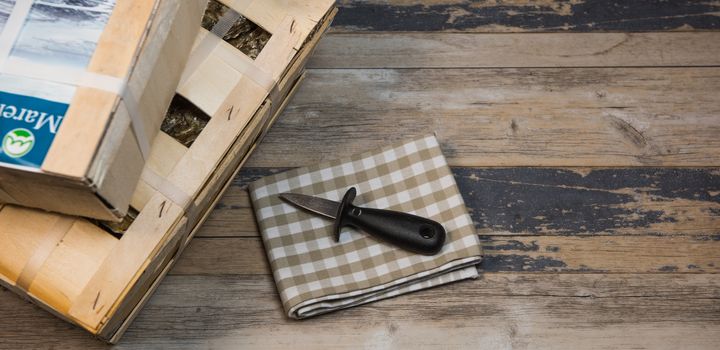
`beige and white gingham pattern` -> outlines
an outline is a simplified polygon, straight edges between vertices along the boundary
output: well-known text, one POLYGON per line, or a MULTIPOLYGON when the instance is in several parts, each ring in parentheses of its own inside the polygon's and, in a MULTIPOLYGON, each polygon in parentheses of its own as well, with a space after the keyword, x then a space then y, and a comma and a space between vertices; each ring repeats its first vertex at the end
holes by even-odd
POLYGON ((477 277, 476 265, 480 260, 481 249, 476 233, 452 174, 434 136, 428 136, 397 145, 310 167, 296 169, 267 177, 250 184, 249 190, 267 254, 284 308, 290 317, 301 318, 312 316, 458 280, 477 277), (332 221, 301 210, 282 201, 277 195, 284 192, 301 193, 339 201, 348 188, 357 187, 358 195, 354 203, 361 206, 402 211, 430 218, 443 224, 448 234, 445 245, 440 253, 434 256, 423 256, 405 251, 350 228, 343 229, 339 244, 333 240, 332 221))

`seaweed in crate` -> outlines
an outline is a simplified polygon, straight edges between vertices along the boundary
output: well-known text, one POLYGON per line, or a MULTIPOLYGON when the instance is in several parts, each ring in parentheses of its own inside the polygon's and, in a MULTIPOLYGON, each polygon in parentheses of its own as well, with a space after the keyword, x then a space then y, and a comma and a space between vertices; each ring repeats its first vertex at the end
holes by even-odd
POLYGON ((219 19, 229 11, 238 18, 223 37, 223 40, 235 47, 254 60, 263 48, 272 35, 264 29, 225 5, 215 0, 210 0, 202 21, 202 27, 211 32, 214 26, 218 23, 219 19))
POLYGON ((161 130, 185 146, 190 147, 207 124, 210 118, 201 110, 189 101, 177 93, 172 101, 165 118, 162 123, 161 130))
POLYGON ((120 222, 106 221, 91 219, 91 221, 101 228, 114 236, 119 238, 124 234, 134 221, 140 213, 135 209, 130 207, 127 214, 120 222))

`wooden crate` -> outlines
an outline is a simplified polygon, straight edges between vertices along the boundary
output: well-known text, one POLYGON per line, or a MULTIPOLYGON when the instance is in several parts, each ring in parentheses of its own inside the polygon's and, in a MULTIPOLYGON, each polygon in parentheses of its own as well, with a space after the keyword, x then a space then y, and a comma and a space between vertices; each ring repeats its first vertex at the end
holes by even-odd
MULTIPOLYGON (((132 206, 140 209, 139 214, 119 239, 89 220, 8 205, 0 208, 0 281, 4 286, 42 306, 58 316, 83 328, 109 342, 116 342, 176 260, 223 191, 297 88, 306 61, 335 14, 332 1, 324 0, 302 1, 245 1, 246 7, 235 9, 273 34, 252 66, 268 74, 275 82, 270 86, 261 86, 246 76, 246 72, 221 71, 223 77, 239 76, 232 87, 214 91, 223 96, 221 103, 214 103, 220 99, 203 89, 196 89, 193 85, 213 86, 209 81, 188 79, 177 91, 197 106, 212 112, 210 120, 193 144, 188 148, 162 132, 156 139, 150 157, 133 197, 132 206), (270 48, 272 55, 261 56, 270 48)), ((233 66, 218 64, 226 60, 243 59, 240 52, 219 41, 213 52, 195 67, 205 74, 214 67, 223 70, 233 66)), ((202 29, 195 44, 196 49, 208 34, 202 29)))
MULTIPOLYGON (((125 92, 124 96, 97 88, 79 86, 76 91, 49 150, 39 169, 0 165, 0 202, 16 204, 69 214, 109 220, 119 220, 125 215, 145 162, 141 148, 142 144, 150 145, 157 134, 163 115, 169 104, 199 28, 186 24, 195 22, 202 14, 206 0, 156 0, 152 1, 118 1, 101 36, 86 70, 104 83, 110 81, 125 92)), ((14 64, 12 69, 18 69, 21 64, 14 64)))

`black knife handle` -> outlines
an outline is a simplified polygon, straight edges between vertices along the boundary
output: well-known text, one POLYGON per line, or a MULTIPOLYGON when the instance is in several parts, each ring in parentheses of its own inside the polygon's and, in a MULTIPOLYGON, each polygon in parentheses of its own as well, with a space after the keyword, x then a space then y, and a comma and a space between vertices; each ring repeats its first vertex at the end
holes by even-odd
POLYGON ((434 255, 442 249, 447 235, 442 225, 435 221, 422 217, 406 213, 388 210, 356 207, 352 203, 356 195, 356 191, 354 187, 347 191, 338 209, 335 226, 335 240, 339 241, 340 230, 347 225, 364 231, 379 239, 413 252, 425 255, 434 255))

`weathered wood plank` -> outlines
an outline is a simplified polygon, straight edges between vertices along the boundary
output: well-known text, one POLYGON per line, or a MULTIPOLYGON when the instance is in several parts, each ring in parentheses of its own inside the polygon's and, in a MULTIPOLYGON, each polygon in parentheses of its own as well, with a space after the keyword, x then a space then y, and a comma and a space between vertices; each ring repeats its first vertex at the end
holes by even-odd
POLYGON ((480 234, 495 234, 606 235, 715 235, 720 234, 720 172, 716 169, 644 168, 572 169, 516 168, 454 168, 454 175, 480 234))
MULTIPOLYGON (((684 235, 720 235, 720 171, 713 168, 690 169, 682 168, 581 168, 562 169, 542 168, 481 168, 455 167, 452 170, 478 232, 485 235, 684 235)), ((256 179, 286 170, 286 168, 243 168, 198 234, 199 237, 257 237, 258 231, 245 186, 256 179)))
POLYGON ((720 166, 720 101, 714 92, 720 91, 720 68, 634 68, 451 69, 309 70, 302 88, 246 165, 254 167, 302 166, 366 150, 370 147, 415 136, 436 132, 451 166, 720 166))
POLYGON ((250 237, 258 235, 258 230, 255 218, 245 186, 239 186, 236 181, 228 188, 223 196, 208 217, 195 236, 203 237, 250 237))
MULTIPOLYGON (((479 267, 484 271, 497 272, 517 271, 554 273, 559 272, 648 273, 675 272, 682 273, 720 273, 720 235, 707 236, 591 236, 581 237, 555 236, 481 236, 484 260, 479 267)), ((270 274, 260 238, 195 238, 170 274, 179 275, 208 274, 214 275, 235 274, 270 274)))
POLYGON ((484 260, 480 267, 486 271, 590 272, 630 273, 639 272, 655 273, 660 272, 707 272, 716 273, 720 272, 720 235, 692 237, 681 236, 659 237, 648 236, 592 237, 527 237, 503 237, 482 236, 484 260))
POLYGON ((720 29, 720 19, 717 14, 720 8, 716 2, 643 0, 637 1, 570 0, 551 1, 545 0, 495 1, 481 2, 466 0, 434 0, 430 1, 410 0, 340 0, 339 4, 340 10, 331 29, 336 32, 381 31, 445 31, 482 32, 587 31, 648 31, 681 30, 711 30, 720 29))
MULTIPOLYGON (((649 275, 568 274, 562 275, 513 274, 488 273, 480 279, 443 286, 441 294, 435 289, 411 294, 303 321, 288 320, 283 315, 271 276, 169 276, 129 330, 118 348, 166 349, 208 347, 257 348, 356 348, 360 345, 372 348, 392 344, 397 347, 410 347, 477 348, 478 344, 500 348, 515 348, 531 344, 535 347, 560 348, 713 348, 720 339, 720 283, 717 275, 696 274, 690 275, 667 274, 649 275)), ((0 292, 0 348, 53 347, 103 348, 102 344, 7 292, 0 292)))
MULTIPOLYGON (((672 326, 693 334, 705 330, 705 335, 696 340, 698 345, 718 339, 716 328, 720 319, 716 299, 657 297, 598 298, 522 295, 509 297, 482 290, 483 280, 447 286, 441 294, 425 291, 301 322, 287 320, 282 314, 271 279, 194 278, 181 281, 182 285, 166 285, 127 335, 139 338, 138 344, 144 344, 146 338, 161 342, 168 338, 181 339, 191 343, 208 341, 213 346, 245 344, 252 347, 314 347, 318 348, 355 347, 360 343, 370 347, 391 343, 397 346, 430 345, 449 347, 476 347, 479 341, 483 344, 496 344, 500 347, 535 340, 548 345, 558 342, 577 346, 599 344, 603 347, 620 345, 614 341, 600 342, 601 335, 618 334, 622 325, 640 324, 637 331, 659 336, 665 341, 673 342, 658 331, 677 332, 672 326), (577 338, 583 334, 591 335, 591 339, 577 338), (561 328, 562 332, 550 331, 555 327, 561 328)), ((621 280, 608 281, 597 278, 593 281, 598 287, 579 282, 564 291, 569 294, 583 286, 594 292, 621 280)), ((667 278, 647 282, 651 285, 679 285, 684 281, 667 278)), ((622 336, 622 342, 633 340, 641 343, 647 340, 635 333, 633 338, 622 336)), ((486 283, 489 289, 497 290, 508 284, 486 283)), ((697 286, 717 287, 699 282, 697 286)), ((532 288, 533 282, 527 282, 527 288, 532 288)))
POLYGON ((674 32, 670 33, 514 33, 502 34, 424 33, 335 34, 324 37, 309 64, 311 68, 464 68, 547 67, 636 67, 659 66, 712 66, 720 64, 720 32, 674 32))
POLYGON ((69 349, 73 348, 92 349, 105 349, 110 347, 94 338, 84 330, 63 321, 37 306, 23 299, 4 288, 0 287, 0 312, 3 316, 0 320, 0 349, 14 350, 19 349, 47 349, 62 348, 69 349))
POLYGON ((236 274, 270 274, 270 269, 266 259, 262 243, 258 237, 254 238, 199 238, 195 237, 191 242, 175 266, 169 274, 186 275, 213 275, 236 274))
POLYGON ((473 294, 503 296, 545 296, 599 298, 617 298, 650 297, 674 299, 685 298, 701 298, 716 299, 720 298, 720 276, 716 274, 674 274, 670 273, 648 274, 614 274, 592 273, 558 274, 542 274, 518 272, 504 273, 483 272, 480 279, 472 284, 473 294))

